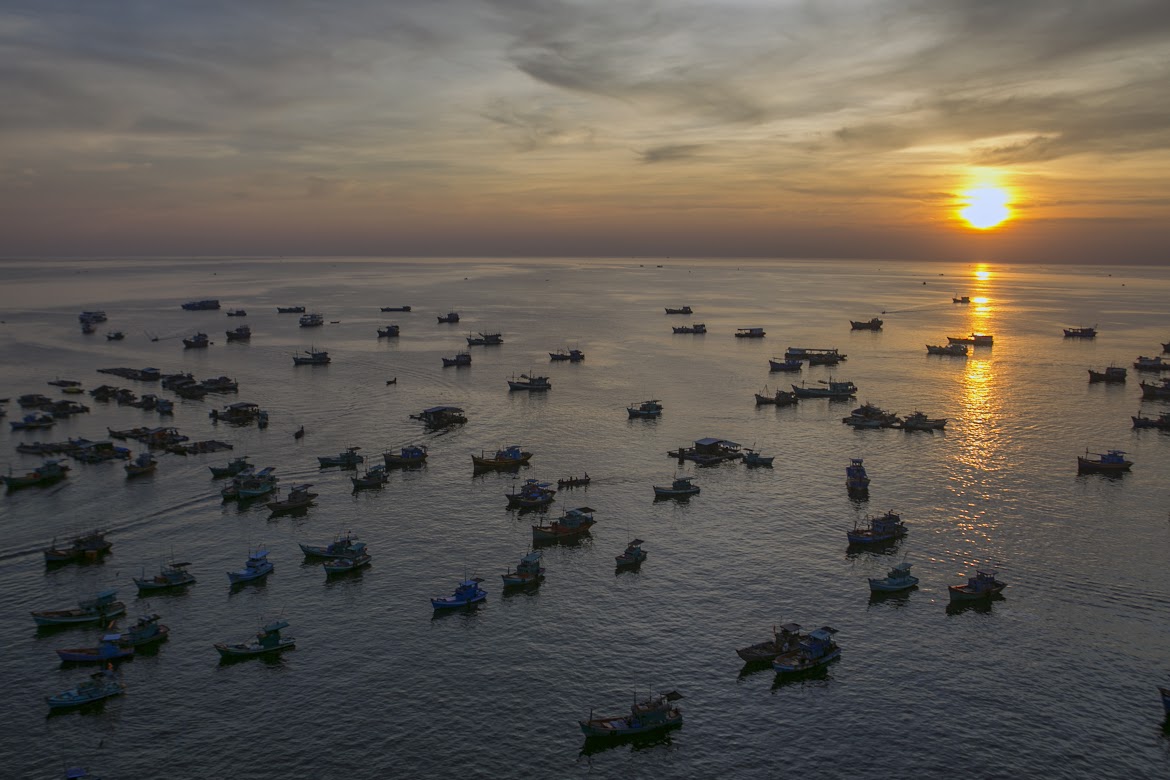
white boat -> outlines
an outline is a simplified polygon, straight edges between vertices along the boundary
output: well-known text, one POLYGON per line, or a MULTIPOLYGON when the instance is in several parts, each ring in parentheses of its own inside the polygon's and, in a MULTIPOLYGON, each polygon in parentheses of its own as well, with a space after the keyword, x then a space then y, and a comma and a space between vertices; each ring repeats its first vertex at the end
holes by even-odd
POLYGON ((920 580, 910 574, 911 563, 904 561, 891 568, 885 578, 868 578, 869 585, 871 592, 893 592, 905 590, 915 587, 920 580))

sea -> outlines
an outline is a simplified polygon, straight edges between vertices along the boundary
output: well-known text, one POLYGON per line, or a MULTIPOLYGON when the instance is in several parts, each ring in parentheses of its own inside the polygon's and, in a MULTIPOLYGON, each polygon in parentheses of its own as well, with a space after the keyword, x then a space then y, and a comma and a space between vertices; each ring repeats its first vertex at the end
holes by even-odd
POLYGON ((1170 432, 1131 428, 1131 415, 1170 412, 1170 403, 1142 402, 1138 382, 1159 377, 1130 369, 1126 384, 1089 384, 1087 371, 1158 354, 1170 335, 1170 269, 1162 267, 670 259, 387 259, 383 258, 12 259, 0 262, 0 392, 9 422, 20 418, 20 394, 60 395, 56 378, 174 396, 157 385, 97 373, 101 367, 151 368, 238 380, 238 394, 177 401, 173 417, 73 395, 91 408, 41 431, 0 431, 0 468, 23 474, 42 459, 15 451, 20 442, 107 438, 109 429, 173 425, 192 440, 226 440, 233 451, 186 456, 159 452, 157 472, 129 480, 119 463, 72 464, 67 480, 0 495, 0 632, 6 676, 0 718, 0 776, 51 779, 78 765, 103 778, 840 777, 1164 777, 1170 774, 1170 740, 1156 686, 1170 683, 1170 432), (129 614, 160 613, 170 640, 118 667, 127 693, 87 708, 50 715, 44 697, 82 682, 91 670, 59 664, 55 649, 96 644, 103 627, 38 630, 28 612, 68 607, 104 588, 117 588, 129 614), (774 625, 832 626, 842 656, 818 673, 792 679, 741 663, 735 649, 770 639, 774 625), (303 516, 272 518, 262 503, 225 502, 208 468, 240 455, 275 469, 284 486, 308 482, 320 496, 303 516), (677 690, 686 723, 665 735, 634 742, 587 744, 577 721, 627 713, 635 699, 677 690), (581 543, 543 548, 546 579, 538 589, 502 594, 500 576, 531 549, 531 526, 589 506, 598 523, 581 543), (411 443, 430 449, 426 468, 393 472, 384 489, 353 492, 349 471, 319 468, 317 458, 359 446, 369 465, 411 443), (331 579, 297 545, 324 544, 347 532, 366 541, 374 563, 356 575, 331 579), (244 641, 270 620, 285 619, 297 648, 270 659, 221 664, 214 643, 244 641), (680 463, 666 453, 711 436, 775 457, 772 468, 680 463), (856 430, 841 420, 864 401, 904 415, 917 410, 949 420, 944 431, 856 430), (102 562, 46 567, 41 549, 98 526, 114 544, 102 562), (555 480, 589 473, 589 487, 561 490, 546 512, 508 510, 504 495, 525 479, 555 480), (857 384, 856 399, 757 407, 754 394, 835 379, 857 384), (901 514, 909 535, 873 552, 848 547, 846 531, 888 510, 901 514), (990 604, 950 609, 947 589, 982 569, 993 569, 1008 587, 990 604), (177 559, 199 580, 183 592, 139 598, 132 580, 177 559), (768 372, 788 346, 840 349, 846 361, 793 374, 768 372), (434 614, 430 602, 467 577, 481 577, 489 598, 475 609, 434 614), (473 473, 471 456, 516 443, 534 455, 519 473, 473 473), (921 580, 915 591, 872 599, 866 582, 905 560, 921 580), (1123 449, 1135 465, 1122 476, 1077 475, 1077 455, 1123 449), (231 590, 226 574, 262 545, 276 569, 264 582, 231 590), (269 413, 269 427, 217 425, 208 412, 238 401, 257 403, 269 413), (995 337, 965 358, 929 356, 924 346, 978 331, 995 337), (467 424, 431 432, 410 415, 439 404, 464 408, 467 424), (652 487, 689 475, 702 491, 688 500, 655 501, 652 487), (848 495, 844 469, 861 457, 872 481, 866 498, 848 495), (649 556, 636 570, 616 570, 615 557, 636 536, 649 556), (550 377, 550 392, 510 392, 506 379, 523 373, 550 377), (626 407, 653 398, 665 407, 660 419, 629 419, 626 407), (292 355, 313 348, 330 352, 329 366, 293 366, 292 355), (325 326, 305 329, 278 305, 322 313, 325 326), (80 332, 81 310, 107 311, 95 334, 80 332), (499 331, 503 345, 467 347, 466 336, 499 331), (1093 325, 1096 339, 1064 339, 1061 328, 1093 325), (582 363, 550 362, 551 351, 582 349, 582 363), (471 366, 444 369, 441 358, 470 350, 471 366), (214 298, 221 310, 184 311, 183 301, 214 298), (251 341, 226 343, 225 330, 248 323, 251 341), (851 331, 849 320, 883 319, 881 331, 851 331), (181 339, 203 331, 213 344, 185 350, 181 339), (700 322, 706 335, 674 334, 671 327, 700 322), (766 329, 761 340, 733 337, 750 326, 766 329), (402 335, 379 339, 376 329, 395 322, 402 335))

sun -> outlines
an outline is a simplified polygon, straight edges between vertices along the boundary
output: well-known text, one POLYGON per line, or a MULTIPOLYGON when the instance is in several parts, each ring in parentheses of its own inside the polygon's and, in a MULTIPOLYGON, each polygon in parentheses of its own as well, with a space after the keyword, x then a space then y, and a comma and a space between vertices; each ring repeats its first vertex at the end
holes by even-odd
POLYGON ((970 226, 980 230, 985 230, 996 227, 1011 217, 1011 211, 1008 207, 1009 196, 1006 190, 994 187, 977 187, 960 193, 963 206, 958 213, 970 226))

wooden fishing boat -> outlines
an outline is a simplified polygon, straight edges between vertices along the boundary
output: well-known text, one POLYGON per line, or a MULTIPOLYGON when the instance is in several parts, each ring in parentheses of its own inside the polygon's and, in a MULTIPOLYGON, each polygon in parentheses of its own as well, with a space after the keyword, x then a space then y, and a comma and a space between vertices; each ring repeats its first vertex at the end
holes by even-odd
POLYGON ((812 387, 791 385, 793 391, 798 398, 828 398, 832 400, 842 400, 856 395, 858 391, 857 385, 850 381, 818 380, 818 384, 824 385, 824 387, 812 387))
POLYGON ((391 324, 377 329, 377 335, 379 338, 390 337, 398 337, 400 334, 400 327, 395 324, 391 324))
POLYGON ((276 620, 262 627, 255 637, 248 641, 234 644, 216 643, 214 647, 223 659, 228 659, 260 656, 277 653, 293 648, 295 644, 295 638, 281 636, 281 631, 290 625, 286 620, 276 620))
POLYGON ((908 431, 943 430, 948 420, 947 418, 929 418, 924 412, 916 411, 904 418, 898 427, 908 431))
POLYGON ((618 568, 633 566, 638 565, 646 559, 649 555, 640 546, 645 543, 640 539, 634 539, 629 541, 625 550, 620 554, 615 556, 616 564, 618 568))
POLYGON ((990 599, 1002 592, 1006 585, 997 579, 994 571, 977 570, 976 576, 970 578, 965 585, 949 585, 948 589, 951 602, 981 600, 990 599))
POLYGON ((775 456, 763 456, 756 450, 749 448, 745 448, 743 462, 750 467, 772 467, 775 456))
POLYGON ((803 360, 799 359, 787 358, 780 359, 776 358, 769 358, 769 370, 772 372, 800 372, 803 368, 803 360))
POLYGON ((743 648, 737 649, 737 653, 741 659, 750 664, 762 662, 770 662, 778 656, 796 649, 800 640, 801 625, 794 623, 786 623, 778 628, 773 625, 773 639, 743 648))
POLYGON ((510 445, 496 451, 493 455, 488 455, 486 451, 482 451, 480 456, 471 455, 474 470, 502 470, 516 468, 528 463, 534 453, 525 451, 518 445, 510 445))
POLYGON ((411 419, 422 421, 426 426, 433 429, 442 428, 468 422, 463 409, 453 406, 436 406, 422 410, 418 415, 410 415, 411 419))
POLYGON ((312 348, 304 351, 304 354, 294 354, 292 357, 294 365, 326 365, 331 363, 331 358, 327 351, 312 348))
POLYGON ((104 634, 98 645, 93 647, 67 648, 55 650, 61 662, 80 663, 107 663, 132 657, 135 652, 134 647, 123 647, 118 643, 121 637, 120 633, 104 634))
POLYGON ((889 542, 903 537, 909 532, 898 514, 892 511, 880 516, 867 516, 862 522, 855 524, 855 528, 847 532, 847 537, 850 545, 873 545, 889 542))
POLYGON ((471 365, 473 359, 468 351, 459 351, 453 358, 442 357, 442 363, 444 367, 459 367, 471 365))
POLYGON ((80 683, 75 687, 54 695, 46 697, 46 702, 51 709, 61 709, 81 706, 123 693, 124 689, 118 677, 112 669, 104 669, 91 675, 89 679, 80 683))
POLYGON ((220 478, 225 477, 234 476, 239 474, 253 465, 248 462, 248 455, 235 458, 229 462, 227 466, 209 466, 209 469, 214 477, 220 478))
POLYGON ((125 613, 126 609, 124 603, 116 600, 116 590, 108 589, 98 593, 92 598, 79 601, 77 608, 61 610, 34 611, 30 613, 38 626, 71 625, 107 621, 111 618, 125 613))
POLYGON ((586 473, 581 477, 571 477, 557 480, 558 488, 568 488, 583 487, 589 485, 591 481, 591 477, 586 473))
POLYGON ((1133 463, 1124 457, 1125 452, 1120 450, 1110 450, 1105 453, 1093 453, 1091 458, 1087 449, 1085 456, 1078 456, 1078 473, 1118 473, 1130 470, 1133 463))
POLYGON ((661 416, 663 407, 659 400, 655 399, 636 402, 627 407, 628 416, 632 419, 639 418, 656 418, 661 416))
POLYGON ((511 379, 507 380, 510 390, 545 391, 551 389, 551 384, 548 377, 531 375, 526 374, 522 374, 517 378, 514 374, 511 379))
POLYGON ((255 581, 263 578, 274 571, 274 565, 267 560, 268 551, 263 548, 250 552, 243 569, 226 573, 232 585, 246 582, 255 581))
POLYGON ((1087 326, 1063 328, 1064 338, 1095 338, 1098 332, 1095 325, 1091 327, 1087 326))
POLYGON ((850 460, 850 464, 846 470, 846 482, 847 490, 852 491, 862 491, 867 490, 870 482, 869 478, 863 464, 863 459, 859 458, 855 458, 850 460))
POLYGON ((680 498, 687 497, 698 494, 701 490, 699 486, 692 484, 693 477, 683 476, 679 476, 674 478, 669 487, 657 486, 653 486, 655 498, 680 498))
POLYGON ((189 562, 171 562, 162 566, 158 575, 148 578, 144 575, 139 578, 133 578, 140 595, 183 588, 196 582, 196 578, 186 570, 189 562))
POLYGON ((321 563, 327 576, 346 574, 353 572, 370 565, 372 559, 363 542, 353 545, 349 554, 339 557, 330 558, 321 563))
POLYGON ((476 335, 468 335, 466 338, 468 346, 487 346, 502 345, 504 342, 502 338, 502 334, 498 332, 480 332, 476 335))
POLYGON ((919 579, 910 574, 911 564, 904 561, 891 568, 885 578, 867 578, 871 592, 879 593, 904 591, 917 586, 919 579))
POLYGON ((488 593, 478 586, 483 579, 474 577, 460 582, 452 596, 430 598, 433 610, 441 610, 468 607, 474 604, 485 600, 488 593))
POLYGON ((1119 367, 1111 365, 1102 371, 1096 371, 1092 369, 1088 369, 1089 377, 1089 382, 1124 383, 1127 377, 1127 367, 1119 367))
POLYGON ((401 448, 398 454, 391 452, 383 453, 384 464, 388 468, 410 468, 424 465, 427 461, 428 451, 425 445, 410 445, 401 448))
POLYGON ((679 314, 684 315, 694 314, 692 308, 688 305, 683 305, 683 306, 674 308, 670 307, 665 307, 665 313, 669 315, 679 314))
POLYGON ((762 338, 766 336, 766 331, 760 327, 750 327, 748 328, 738 328, 734 334, 735 337, 740 338, 762 338))
POLYGON ((123 465, 128 477, 138 476, 154 472, 157 467, 157 462, 150 452, 142 452, 138 456, 128 463, 123 465))
POLYGON ((274 516, 295 511, 310 506, 318 494, 310 491, 312 485, 307 483, 290 486, 288 494, 284 499, 266 503, 266 506, 274 516))
POLYGON ((190 337, 181 339, 185 349, 207 348, 211 343, 207 334, 202 332, 199 332, 190 337))
POLYGON ((290 313, 301 314, 306 311, 306 306, 293 306, 281 307, 277 306, 277 313, 290 313))
POLYGON ((169 628, 159 623, 161 616, 155 613, 140 616, 135 623, 124 632, 120 634, 119 643, 124 646, 137 648, 152 645, 166 640, 169 635, 169 628))
POLYGON ((334 456, 318 456, 319 465, 322 468, 337 466, 343 468, 356 468, 356 466, 364 461, 364 456, 356 452, 362 448, 357 446, 353 446, 334 456))
POLYGON ((674 334, 694 334, 699 335, 708 333, 704 323, 694 323, 689 326, 672 326, 672 330, 674 334))
POLYGON ((515 485, 505 496, 509 507, 522 508, 534 508, 547 505, 553 502, 555 495, 557 491, 551 487, 550 483, 540 481, 536 479, 527 479, 518 489, 515 485))
POLYGON ((875 317, 868 321, 850 321, 852 331, 853 330, 865 330, 876 331, 881 330, 884 323, 880 318, 875 317))
POLYGON ((643 700, 634 702, 628 715, 594 718, 591 710, 589 719, 578 721, 582 732, 588 739, 609 739, 638 736, 644 734, 660 732, 681 726, 683 722, 682 710, 673 703, 684 697, 675 691, 652 695, 643 700))
POLYGON ((452 324, 460 322, 460 315, 456 312, 450 312, 445 315, 437 315, 438 323, 450 323, 452 324))
POLYGON ((250 327, 247 325, 242 325, 232 330, 225 331, 226 338, 228 342, 239 341, 249 341, 252 334, 250 327))
POLYGON ((967 344, 975 346, 987 346, 989 347, 993 345, 993 335, 978 333, 974 332, 967 336, 957 337, 947 337, 950 344, 967 344))
POLYGON ((966 344, 956 343, 945 345, 926 345, 927 354, 966 357, 969 351, 966 344))
POLYGON ((46 563, 63 563, 75 561, 95 560, 108 553, 113 543, 105 538, 105 531, 98 529, 74 537, 67 546, 58 547, 55 538, 49 548, 44 549, 43 553, 46 563))
POLYGON ((544 578, 545 568, 541 565, 542 553, 534 549, 521 558, 515 569, 501 575, 504 588, 513 588, 538 585, 544 578))
POLYGON ((566 541, 574 539, 589 533, 591 528, 596 522, 592 514, 594 510, 589 507, 580 507, 566 510, 561 517, 546 525, 532 525, 533 543, 566 541))
POLYGON ((840 656, 840 649, 832 638, 836 630, 828 626, 824 626, 801 637, 795 649, 778 655, 771 663, 776 672, 790 674, 808 671, 827 664, 840 656))
POLYGON ((351 533, 346 533, 337 537, 334 541, 325 546, 314 546, 299 544, 299 546, 306 557, 313 558, 342 558, 352 556, 358 550, 365 547, 364 543, 357 541, 357 536, 351 533))
POLYGON ((380 488, 388 482, 389 477, 389 473, 385 464, 376 464, 366 469, 365 473, 360 476, 354 476, 350 478, 355 491, 365 489, 373 489, 380 488))

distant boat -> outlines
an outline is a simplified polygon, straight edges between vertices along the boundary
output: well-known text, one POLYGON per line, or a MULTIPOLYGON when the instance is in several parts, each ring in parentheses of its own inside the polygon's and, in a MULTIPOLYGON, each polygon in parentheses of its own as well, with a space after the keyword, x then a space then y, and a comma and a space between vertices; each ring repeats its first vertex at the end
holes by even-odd
POLYGON ((356 535, 349 533, 336 536, 335 540, 324 546, 315 546, 298 543, 304 555, 309 558, 339 558, 350 557, 357 551, 365 547, 365 543, 357 541, 356 535))
POLYGON ((747 663, 770 662, 776 657, 797 648, 801 637, 801 625, 794 623, 787 623, 779 627, 779 631, 773 626, 773 639, 736 650, 740 658, 747 663))
POLYGON ((564 511, 561 517, 546 525, 532 525, 533 542, 537 544, 550 542, 569 541, 590 533, 590 529, 596 522, 592 514, 594 510, 589 507, 579 507, 564 511))
POLYGON ((968 304, 972 301, 969 296, 957 296, 952 298, 952 302, 956 304, 968 304))
POLYGON ((620 554, 615 557, 617 568, 635 566, 647 559, 648 555, 640 546, 645 543, 640 539, 634 539, 629 541, 625 550, 620 554))
POLYGON ((284 620, 276 620, 264 626, 256 635, 254 639, 235 644, 217 643, 213 646, 223 659, 260 656, 280 652, 295 647, 295 639, 282 637, 280 632, 290 624, 284 620))
POLYGON ((298 321, 300 327, 304 328, 309 327, 316 327, 323 326, 324 322, 323 314, 318 313, 308 313, 301 316, 298 321))
POLYGON ((678 334, 706 334, 707 330, 704 323, 694 323, 689 326, 672 326, 673 333, 678 334))
POLYGON ((508 380, 509 390, 544 391, 551 389, 551 384, 548 377, 524 374, 522 374, 518 377, 514 376, 508 380))
POLYGON ((657 486, 652 486, 654 492, 655 498, 680 498, 698 494, 702 491, 700 487, 692 484, 693 477, 685 476, 676 476, 669 487, 657 486))
POLYGON ((319 464, 321 468, 336 466, 343 468, 354 468, 365 460, 363 456, 356 452, 362 448, 356 446, 346 447, 346 450, 334 456, 318 456, 319 464))
POLYGON ((659 400, 655 399, 637 402, 628 406, 627 410, 629 418, 656 418, 661 416, 663 407, 659 400))
POLYGON ((504 588, 512 588, 538 585, 544 578, 545 568, 541 565, 542 553, 538 550, 530 552, 522 557, 515 569, 501 575, 504 588))
POLYGON ((106 334, 107 340, 118 341, 125 339, 125 334, 121 331, 111 331, 106 334))
POLYGON ((828 398, 832 400, 841 400, 846 399, 857 394, 858 390, 857 386, 851 381, 818 380, 818 384, 824 385, 824 387, 814 387, 791 385, 793 392, 800 398, 828 398))
POLYGON ((249 341, 252 334, 249 326, 245 325, 241 325, 233 330, 225 331, 227 341, 249 341))
POLYGON ((412 309, 412 307, 408 305, 407 306, 391 307, 381 307, 381 312, 410 312, 412 309))
POLYGON ((800 372, 803 368, 803 360, 790 358, 778 359, 772 357, 769 361, 769 370, 772 372, 800 372))
POLYGON ((735 337, 740 338, 762 338, 766 336, 766 331, 760 327, 750 327, 748 328, 738 328, 734 334, 735 337))
POLYGON ((1063 329, 1064 337, 1069 338, 1095 338, 1097 334, 1096 325, 1089 327, 1088 326, 1065 328, 1063 329))
POLYGON ((880 318, 875 317, 868 321, 850 321, 852 330, 867 330, 876 331, 881 330, 884 323, 880 318))
POLYGON ((315 348, 305 351, 303 355, 294 354, 292 358, 295 365, 325 365, 330 363, 331 359, 327 351, 317 350, 315 348))
POLYGON ((454 425, 467 423, 467 419, 462 408, 444 405, 432 407, 422 410, 419 414, 410 415, 410 419, 415 419, 423 422, 425 426, 432 429, 443 428, 454 425))
POLYGON ((460 315, 456 312, 450 312, 445 315, 437 315, 438 323, 450 323, 452 324, 460 322, 460 315))
POLYGON ((400 334, 400 327, 395 324, 391 324, 377 330, 377 334, 379 338, 388 337, 398 337, 400 334))
POLYGON ((431 597, 432 608, 436 611, 470 606, 486 599, 488 593, 478 586, 483 580, 479 578, 470 578, 459 583, 453 595, 445 597, 431 597))
POLYGON ((428 457, 427 448, 423 445, 411 445, 400 448, 399 453, 387 452, 383 453, 384 465, 389 468, 408 468, 421 466, 425 464, 428 457))
POLYGON ((589 719, 578 721, 582 732, 588 739, 633 737, 640 735, 661 732, 681 726, 683 722, 682 710, 672 704, 683 697, 680 693, 672 692, 654 695, 634 703, 628 715, 612 716, 594 718, 591 710, 589 719))
POLYGON ((1120 450, 1109 450, 1105 453, 1094 453, 1095 457, 1090 457, 1090 453, 1086 450, 1085 456, 1078 456, 1078 473, 1118 473, 1130 470, 1133 463, 1124 457, 1125 452, 1120 450))
POLYGON ((185 310, 217 310, 221 307, 219 301, 214 299, 194 301, 181 304, 181 308, 185 310))
POLYGON ((992 571, 977 570, 976 576, 970 577, 967 583, 963 585, 949 585, 948 589, 951 601, 970 601, 988 599, 1000 594, 1005 587, 1005 583, 996 579, 996 572, 992 571))
POLYGON ((688 304, 677 308, 666 307, 665 311, 667 315, 679 314, 684 315, 694 314, 692 309, 688 304))
POLYGON ((288 495, 284 499, 266 503, 266 506, 274 516, 291 512, 311 506, 314 498, 319 494, 310 491, 311 485, 306 483, 290 486, 288 495))
POLYGON ((862 491, 867 490, 870 482, 869 478, 863 464, 863 459, 859 458, 853 458, 846 470, 847 475, 846 482, 847 490, 852 491, 862 491))
POLYGON ((125 692, 120 680, 112 669, 104 669, 91 675, 89 680, 83 681, 73 688, 45 698, 50 709, 60 709, 81 706, 113 696, 125 692))
POLYGON ((557 491, 547 482, 542 482, 536 479, 527 479, 518 489, 515 485, 505 496, 509 507, 526 508, 534 508, 549 505, 554 499, 557 491))
POLYGON ((358 543, 350 553, 344 556, 331 558, 322 562, 322 566, 327 576, 333 576, 352 573, 371 564, 372 558, 363 543, 358 543))
POLYGON ((70 625, 99 622, 104 623, 111 618, 122 614, 126 611, 124 603, 116 600, 116 590, 108 589, 97 593, 94 597, 79 601, 77 608, 61 610, 34 611, 30 613, 38 626, 70 625))
POLYGON ((139 578, 133 578, 140 595, 146 593, 150 593, 171 590, 186 587, 196 582, 196 578, 185 569, 189 564, 188 562, 172 562, 168 564, 163 564, 158 575, 148 578, 144 575, 139 578))
POLYGON ((969 344, 975 346, 985 346, 989 347, 993 345, 993 336, 988 334, 976 333, 972 333, 968 336, 956 337, 947 337, 950 344, 969 344))
POLYGON ((297 306, 279 307, 278 305, 277 310, 278 313, 294 313, 298 314, 303 313, 307 310, 304 306, 297 306))
POLYGON ((1092 369, 1088 369, 1089 377, 1089 382, 1124 383, 1127 377, 1127 368, 1123 367, 1119 367, 1111 365, 1102 371, 1096 371, 1092 369))
POLYGON ((847 532, 848 543, 852 545, 874 545, 892 541, 902 538, 907 534, 908 530, 898 514, 890 511, 881 516, 868 516, 862 523, 856 524, 853 530, 847 532))
POLYGON ((885 578, 869 578, 868 581, 871 592, 895 592, 909 589, 917 586, 919 579, 910 574, 911 564, 904 561, 891 568, 885 578))
POLYGON ((458 351, 455 356, 451 358, 443 357, 442 360, 443 367, 459 367, 471 365, 472 361, 472 357, 470 353, 466 351, 458 351))
POLYGON ((486 451, 482 451, 480 456, 471 455, 474 470, 506 469, 517 468, 522 465, 527 464, 534 454, 524 450, 518 445, 510 445, 496 451, 493 455, 489 456, 486 451))
POLYGON ((485 346, 502 345, 504 342, 502 338, 502 334, 498 332, 480 332, 475 336, 468 335, 466 338, 468 346, 485 346))
POLYGON ((207 348, 211 342, 210 341, 206 333, 199 332, 192 336, 192 337, 181 339, 185 349, 203 348, 207 348))
POLYGON ((376 464, 366 469, 365 473, 359 476, 353 476, 350 478, 355 491, 365 489, 380 488, 388 482, 389 474, 385 464, 376 464))
POLYGON ((811 670, 829 663, 840 656, 840 649, 831 636, 837 632, 828 625, 810 632, 800 640, 796 649, 777 656, 772 663, 774 670, 780 673, 797 673, 811 670))
POLYGON ((74 561, 98 560, 112 548, 112 543, 105 538, 105 531, 96 529, 74 537, 67 546, 57 547, 55 538, 51 547, 42 550, 46 563, 62 563, 74 561))
POLYGON ((745 448, 743 462, 750 467, 772 467, 775 456, 764 456, 754 449, 749 448, 745 448))
POLYGON ((232 309, 227 312, 227 316, 232 317, 243 317, 247 316, 246 310, 240 309, 232 309))
POLYGON ((926 345, 927 354, 967 357, 969 350, 966 344, 956 343, 945 345, 926 345))

